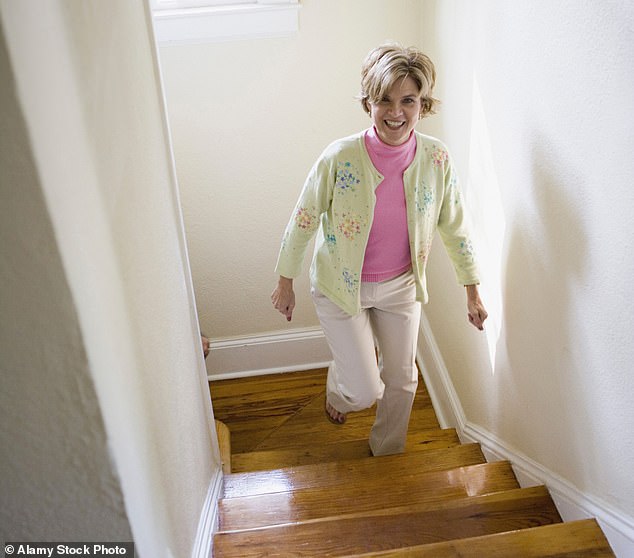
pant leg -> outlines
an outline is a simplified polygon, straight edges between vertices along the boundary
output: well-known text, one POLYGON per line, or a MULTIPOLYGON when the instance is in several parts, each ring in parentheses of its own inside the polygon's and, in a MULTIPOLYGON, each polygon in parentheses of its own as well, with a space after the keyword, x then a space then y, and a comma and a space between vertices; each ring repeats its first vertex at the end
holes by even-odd
POLYGON ((373 333, 369 318, 369 310, 363 309, 359 315, 352 316, 343 311, 317 289, 313 287, 312 294, 317 314, 333 357, 333 361, 328 369, 327 388, 327 400, 336 410, 342 413, 357 411, 371 407, 384 391, 377 363, 373 333))
POLYGON ((370 436, 370 446, 374 455, 383 455, 403 452, 405 445, 411 410, 417 388, 418 374, 415 359, 421 309, 420 303, 415 299, 415 286, 412 274, 408 273, 378 285, 377 294, 371 313, 371 323, 379 348, 381 377, 385 387, 382 397, 378 399, 376 418, 370 436))

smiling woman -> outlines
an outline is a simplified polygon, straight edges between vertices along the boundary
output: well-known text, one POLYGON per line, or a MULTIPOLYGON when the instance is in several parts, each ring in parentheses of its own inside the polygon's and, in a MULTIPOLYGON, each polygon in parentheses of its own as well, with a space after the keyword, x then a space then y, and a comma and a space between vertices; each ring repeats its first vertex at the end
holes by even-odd
POLYGON ((407 140, 418 121, 419 117, 423 116, 421 108, 422 104, 419 94, 419 89, 411 77, 406 77, 392 85, 385 95, 377 102, 368 103, 370 108, 369 112, 374 126, 380 138, 384 143, 395 146, 403 143, 407 140))
MULTIPOLYGON (((369 117, 354 104, 359 90, 359 64, 370 47, 391 37, 405 44, 417 44, 421 10, 419 0, 304 0, 293 8, 301 17, 299 33, 287 38, 253 39, 160 45, 161 62, 185 223, 201 327, 212 341, 212 352, 206 362, 209 375, 246 374, 324 364, 329 352, 308 294, 307 277, 296 280, 298 304, 291 325, 280 321, 269 307, 270 288, 280 235, 310 165, 329 140, 368 127, 369 117), (363 25, 349 25, 355 18, 363 20, 363 25)), ((343 167, 341 177, 351 189, 355 184, 343 167)))
POLYGON ((290 321, 295 307, 294 278, 299 277, 306 248, 320 228, 311 270, 311 291, 317 313, 333 357, 328 373, 325 407, 328 420, 343 425, 349 413, 377 405, 376 418, 368 440, 373 456, 403 452, 418 375, 415 362, 421 303, 428 301, 425 276, 428 250, 438 228, 460 283, 466 286, 469 322, 482 331, 487 314, 478 295, 479 277, 464 216, 462 197, 449 155, 440 140, 413 131, 420 118, 432 112, 435 69, 428 57, 416 48, 387 43, 372 50, 363 62, 360 102, 372 119, 372 128, 330 143, 312 167, 283 237, 276 270, 280 277, 271 299, 274 307, 290 321))

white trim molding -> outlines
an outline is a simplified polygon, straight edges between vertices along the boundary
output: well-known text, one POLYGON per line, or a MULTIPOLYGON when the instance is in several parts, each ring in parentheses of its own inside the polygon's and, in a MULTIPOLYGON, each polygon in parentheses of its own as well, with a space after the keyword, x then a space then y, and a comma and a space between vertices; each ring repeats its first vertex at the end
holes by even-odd
POLYGON ((525 455, 486 429, 467 420, 459 398, 426 317, 423 311, 422 316, 417 355, 420 369, 439 421, 442 428, 456 428, 462 443, 475 442, 480 444, 484 454, 488 461, 508 460, 512 465, 521 487, 543 484, 547 487, 564 522, 592 517, 597 519, 617 557, 624 558, 634 556, 634 518, 630 517, 599 498, 581 491, 565 479, 525 455))
POLYGON ((210 340, 210 353, 206 362, 209 380, 217 380, 286 372, 308 370, 327 367, 332 359, 323 331, 318 327, 275 332, 259 335, 214 339, 210 340))
POLYGON ((508 460, 511 464, 521 487, 545 484, 564 522, 588 518, 596 518, 604 532, 617 557, 634 557, 634 518, 629 517, 599 498, 581 491, 565 479, 513 448, 485 429, 467 421, 460 430, 460 438, 465 442, 479 442, 488 461, 508 460))
POLYGON ((198 528, 191 555, 191 558, 212 558, 213 554, 213 535, 217 531, 218 523, 218 502, 223 493, 223 474, 220 468, 211 480, 201 513, 198 528))
POLYGON ((170 9, 154 8, 153 13, 156 40, 160 46, 182 44, 227 41, 259 38, 286 37, 294 36, 299 30, 299 5, 296 0, 266 1, 261 0, 248 3, 186 7, 170 9))

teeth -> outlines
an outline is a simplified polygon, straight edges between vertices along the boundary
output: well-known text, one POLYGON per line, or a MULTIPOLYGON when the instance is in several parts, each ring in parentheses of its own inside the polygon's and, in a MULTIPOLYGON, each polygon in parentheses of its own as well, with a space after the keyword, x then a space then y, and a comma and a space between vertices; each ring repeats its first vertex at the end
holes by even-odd
POLYGON ((402 122, 386 120, 386 124, 390 127, 396 128, 400 127, 403 123, 402 122))

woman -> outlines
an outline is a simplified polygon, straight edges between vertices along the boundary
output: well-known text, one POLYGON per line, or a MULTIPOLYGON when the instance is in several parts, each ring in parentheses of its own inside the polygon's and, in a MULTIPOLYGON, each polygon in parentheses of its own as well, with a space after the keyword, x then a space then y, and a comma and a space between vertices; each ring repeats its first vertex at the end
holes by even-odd
POLYGON ((290 321, 295 304, 293 279, 299 275, 305 251, 312 237, 319 231, 311 272, 311 290, 316 310, 334 359, 328 371, 325 409, 330 421, 343 425, 347 414, 378 404, 369 442, 374 456, 403 452, 418 377, 415 359, 421 304, 427 302, 425 268, 434 233, 438 230, 455 269, 458 280, 466 289, 469 322, 482 331, 487 314, 478 294, 478 273, 464 218, 462 198, 448 152, 439 140, 413 131, 419 119, 434 112, 435 69, 430 59, 417 49, 387 43, 371 51, 363 63, 360 102, 373 123, 369 129, 328 145, 311 170, 284 235, 276 269, 280 279, 271 296, 274 307, 290 321))

